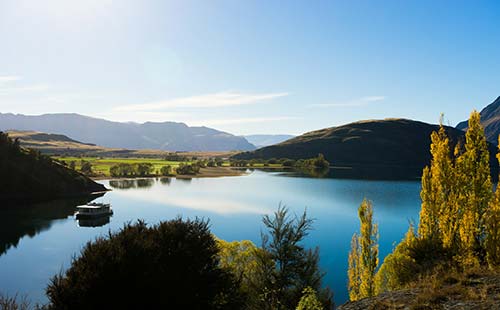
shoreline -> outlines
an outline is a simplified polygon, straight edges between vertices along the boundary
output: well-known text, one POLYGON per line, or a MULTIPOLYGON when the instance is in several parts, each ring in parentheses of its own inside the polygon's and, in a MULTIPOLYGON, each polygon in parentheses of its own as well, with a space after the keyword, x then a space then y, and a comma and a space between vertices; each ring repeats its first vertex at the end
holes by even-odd
POLYGON ((176 178, 181 179, 204 178, 229 177, 240 176, 248 175, 245 170, 241 169, 242 170, 235 169, 232 167, 206 167, 200 169, 200 173, 193 175, 179 175, 163 176, 159 175, 139 176, 114 177, 110 176, 103 176, 89 177, 93 180, 107 180, 130 179, 156 178, 176 178))

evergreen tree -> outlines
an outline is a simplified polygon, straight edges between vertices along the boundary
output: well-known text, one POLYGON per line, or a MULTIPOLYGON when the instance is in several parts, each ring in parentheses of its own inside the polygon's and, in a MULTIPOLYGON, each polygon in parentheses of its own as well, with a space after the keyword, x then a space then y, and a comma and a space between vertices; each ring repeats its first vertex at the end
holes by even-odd
POLYGON ((359 207, 358 212, 361 226, 360 227, 360 236, 353 235, 352 248, 349 257, 349 271, 348 269, 349 281, 354 281, 349 283, 351 301, 375 295, 375 275, 378 264, 378 225, 373 223, 373 208, 371 202, 365 199, 359 207), (360 289, 353 289, 354 285, 360 289))

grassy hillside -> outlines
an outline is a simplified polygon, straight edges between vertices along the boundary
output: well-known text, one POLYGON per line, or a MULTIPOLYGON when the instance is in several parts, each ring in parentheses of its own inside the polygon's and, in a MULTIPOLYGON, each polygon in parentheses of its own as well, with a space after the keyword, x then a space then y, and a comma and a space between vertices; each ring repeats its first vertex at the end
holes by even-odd
POLYGON ((35 151, 22 148, 17 141, 12 140, 5 134, 0 132, 0 174, 2 177, 0 180, 0 201, 8 202, 19 201, 35 201, 52 199, 60 197, 72 197, 84 195, 99 191, 106 190, 103 186, 80 174, 63 166, 46 156, 42 155, 35 151))
MULTIPOLYGON (((240 153, 233 157, 237 159, 259 159, 282 158, 300 159, 314 157, 321 152, 332 165, 344 168, 337 170, 340 176, 358 178, 401 179, 420 178, 424 166, 430 162, 430 134, 439 126, 405 119, 387 119, 385 120, 373 120, 357 122, 337 127, 328 128, 307 133, 279 144, 262 148, 255 151, 240 153)), ((447 126, 447 133, 451 138, 453 145, 464 139, 464 132, 447 126)), ((491 144, 492 164, 492 175, 497 176, 496 148, 491 144)))
MULTIPOLYGON (((104 147, 89 143, 80 142, 64 135, 44 133, 33 131, 7 131, 8 135, 13 139, 18 138, 22 147, 39 150, 42 154, 55 156, 74 157, 100 157, 123 158, 161 158, 173 154, 172 152, 157 150, 133 150, 104 147)), ((173 153, 187 157, 208 158, 221 157, 229 157, 237 152, 222 151, 220 152, 179 152, 173 153)))

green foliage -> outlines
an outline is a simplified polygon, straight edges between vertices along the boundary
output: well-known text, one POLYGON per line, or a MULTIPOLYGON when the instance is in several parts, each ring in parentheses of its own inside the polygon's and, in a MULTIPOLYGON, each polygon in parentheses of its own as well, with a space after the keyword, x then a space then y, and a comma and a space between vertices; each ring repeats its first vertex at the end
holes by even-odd
POLYGON ((151 227, 140 221, 135 224, 127 224, 118 233, 111 233, 105 238, 101 237, 87 244, 65 273, 54 277, 46 290, 50 301, 49 309, 238 309, 241 301, 237 283, 231 273, 220 267, 217 244, 209 230, 208 222, 198 220, 183 220, 179 218, 167 222, 163 222, 151 227))
POLYGON ((319 297, 324 307, 328 309, 332 307, 332 297, 329 290, 320 288, 323 274, 319 269, 319 249, 309 250, 305 249, 302 244, 303 239, 307 236, 312 226, 313 221, 308 218, 305 211, 300 217, 290 217, 287 208, 280 206, 272 217, 266 215, 262 220, 268 232, 262 234, 263 249, 265 254, 260 260, 258 267, 260 275, 260 288, 261 300, 260 309, 292 309, 297 306, 305 288, 310 287, 319 292, 319 297), (273 263, 268 264, 269 260, 273 263))
POLYGON ((175 153, 170 153, 165 156, 164 155, 164 160, 166 161, 183 162, 188 161, 188 158, 185 156, 175 153))
POLYGON ((80 169, 81 173, 87 175, 92 175, 92 165, 89 161, 81 160, 80 169))
POLYGON ((291 167, 295 166, 295 162, 296 163, 294 160, 290 159, 285 159, 281 164, 285 167, 291 167))
POLYGON ((234 160, 230 162, 230 165, 233 167, 247 167, 249 164, 249 162, 245 160, 234 160))
POLYGON ((109 172, 112 177, 129 177, 142 176, 142 177, 151 175, 153 173, 154 167, 151 163, 138 163, 136 164, 122 163, 111 166, 109 172))
POLYGON ((200 166, 199 166, 196 164, 187 164, 181 163, 176 169, 176 173, 180 175, 196 175, 200 170, 200 166))
POLYGON ((165 165, 160 168, 160 175, 164 176, 168 176, 171 175, 172 170, 170 165, 165 165))
POLYGON ((296 310, 323 310, 324 308, 322 304, 319 300, 315 290, 310 287, 308 287, 303 290, 303 294, 297 306, 296 310))
POLYGON ((378 228, 376 224, 373 224, 373 208, 371 202, 365 199, 358 209, 358 213, 360 221, 360 232, 359 236, 354 233, 351 244, 351 250, 349 254, 349 267, 348 272, 349 284, 348 286, 350 298, 352 301, 367 297, 375 296, 375 274, 378 263, 378 228))

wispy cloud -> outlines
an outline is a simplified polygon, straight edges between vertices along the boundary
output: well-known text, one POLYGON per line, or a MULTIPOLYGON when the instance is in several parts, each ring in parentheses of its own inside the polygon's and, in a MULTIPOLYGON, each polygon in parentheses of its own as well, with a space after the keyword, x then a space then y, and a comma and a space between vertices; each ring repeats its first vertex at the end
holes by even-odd
POLYGON ((364 97, 349 101, 345 102, 332 103, 320 104, 313 104, 309 106, 311 107, 321 108, 332 107, 356 107, 363 106, 377 102, 379 102, 384 100, 387 98, 384 96, 368 96, 364 97))
POLYGON ((40 91, 44 91, 48 89, 48 85, 44 84, 38 84, 23 86, 17 86, 19 85, 18 81, 22 80, 22 77, 13 75, 0 75, 0 95, 3 95, 15 92, 23 92, 40 91))
POLYGON ((21 77, 19 76, 0 76, 0 84, 21 80, 21 77))
POLYGON ((277 121, 292 120, 299 119, 298 117, 284 116, 279 116, 275 117, 264 117, 246 118, 216 119, 199 121, 187 122, 191 125, 204 125, 208 126, 223 125, 237 124, 248 123, 260 123, 277 121))
POLYGON ((15 92, 22 92, 41 91, 45 91, 49 89, 48 85, 44 84, 37 84, 35 85, 28 86, 10 87, 0 87, 0 94, 5 94, 15 92))
POLYGON ((243 105, 253 104, 290 95, 286 92, 272 93, 262 93, 256 94, 225 91, 217 93, 186 97, 153 102, 141 104, 127 105, 113 108, 117 111, 144 111, 159 110, 171 108, 206 108, 243 105))

